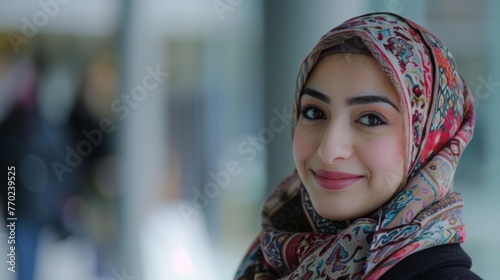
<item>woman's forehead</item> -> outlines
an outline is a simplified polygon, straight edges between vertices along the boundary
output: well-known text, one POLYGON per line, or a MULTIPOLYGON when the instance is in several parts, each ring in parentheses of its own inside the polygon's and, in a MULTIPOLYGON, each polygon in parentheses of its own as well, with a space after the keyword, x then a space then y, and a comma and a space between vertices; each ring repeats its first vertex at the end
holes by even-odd
POLYGON ((373 94, 385 96, 396 104, 400 103, 398 94, 391 82, 375 59, 369 56, 357 54, 352 54, 348 55, 335 53, 337 54, 328 55, 321 58, 308 76, 306 83, 300 94, 302 97, 304 89, 311 87, 325 94, 332 95, 338 94, 343 95, 347 94, 362 95, 373 94))

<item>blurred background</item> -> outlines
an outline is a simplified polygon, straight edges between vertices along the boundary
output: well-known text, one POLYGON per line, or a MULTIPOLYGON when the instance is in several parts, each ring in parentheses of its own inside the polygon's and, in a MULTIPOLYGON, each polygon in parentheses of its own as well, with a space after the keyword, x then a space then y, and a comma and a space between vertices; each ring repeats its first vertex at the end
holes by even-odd
MULTIPOLYGON (((450 48, 475 98, 478 116, 474 139, 464 154, 456 175, 455 188, 464 194, 468 238, 464 247, 473 259, 473 270, 486 279, 495 279, 497 253, 500 249, 495 233, 499 231, 500 191, 493 175, 500 170, 500 130, 495 113, 500 103, 500 34, 496 30, 500 23, 500 2, 492 0, 471 1, 463 0, 419 1, 413 0, 301 1, 195 0, 92 0, 82 1, 60 0, 18 1, 0 0, 0 156, 4 185, 7 177, 6 167, 14 166, 16 179, 15 208, 15 273, 10 272, 12 255, 8 241, 12 234, 6 226, 0 227, 0 279, 107 279, 232 279, 238 265, 258 229, 260 208, 266 196, 279 181, 293 170, 290 133, 290 122, 296 74, 302 60, 323 34, 340 23, 359 14, 377 11, 389 11, 408 17, 432 31, 450 48)), ((7 192, 1 191, 1 218, 7 223, 7 192)))

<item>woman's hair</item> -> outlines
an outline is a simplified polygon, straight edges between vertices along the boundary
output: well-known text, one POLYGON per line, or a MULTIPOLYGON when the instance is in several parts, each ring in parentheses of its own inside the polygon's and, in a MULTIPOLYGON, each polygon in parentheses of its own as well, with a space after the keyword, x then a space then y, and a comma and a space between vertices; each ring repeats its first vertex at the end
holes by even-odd
POLYGON ((325 56, 335 54, 345 54, 347 55, 352 54, 356 54, 365 55, 371 57, 373 57, 372 53, 369 50, 366 45, 362 42, 361 38, 357 36, 346 40, 322 51, 320 55, 320 59, 325 56))

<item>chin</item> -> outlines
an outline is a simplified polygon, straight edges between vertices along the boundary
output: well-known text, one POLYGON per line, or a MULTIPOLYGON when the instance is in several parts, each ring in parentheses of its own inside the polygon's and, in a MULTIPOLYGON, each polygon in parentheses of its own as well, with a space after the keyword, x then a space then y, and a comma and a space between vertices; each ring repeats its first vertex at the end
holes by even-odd
MULTIPOLYGON (((377 210, 365 212, 356 212, 350 211, 345 207, 339 207, 333 210, 330 204, 329 206, 328 203, 315 203, 314 199, 311 198, 313 207, 318 214, 322 217, 331 220, 340 222, 345 221, 353 220, 369 216, 372 212, 377 210)), ((354 209, 349 209, 352 210, 354 209)))
POLYGON ((333 209, 327 205, 323 205, 323 207, 319 206, 313 201, 312 200, 312 204, 315 211, 323 218, 335 221, 344 221, 351 220, 357 218, 357 216, 355 215, 346 215, 345 211, 333 209))

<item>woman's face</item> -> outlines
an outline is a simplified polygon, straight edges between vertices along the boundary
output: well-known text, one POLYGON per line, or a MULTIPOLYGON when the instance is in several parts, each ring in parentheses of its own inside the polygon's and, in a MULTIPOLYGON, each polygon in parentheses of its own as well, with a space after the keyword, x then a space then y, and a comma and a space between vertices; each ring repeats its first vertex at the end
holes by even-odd
POLYGON ((391 198, 395 193, 403 179, 404 161, 403 156, 404 150, 403 117, 397 92, 374 58, 362 55, 351 54, 347 55, 336 54, 323 57, 316 65, 310 74, 301 94, 299 118, 295 130, 293 141, 294 159, 299 176, 308 192, 315 210, 322 216, 329 219, 341 221, 361 217, 374 211, 391 198))

